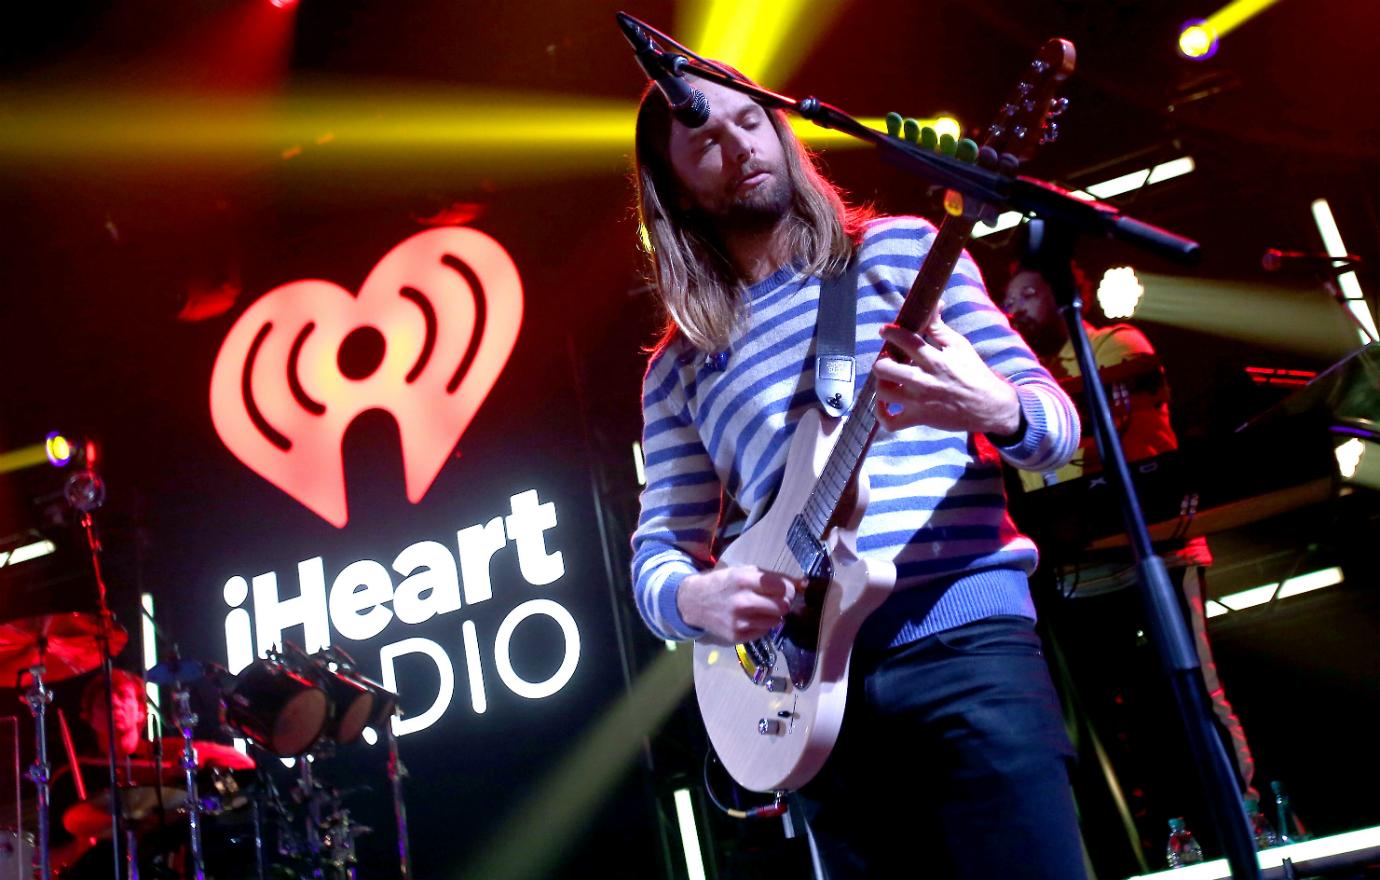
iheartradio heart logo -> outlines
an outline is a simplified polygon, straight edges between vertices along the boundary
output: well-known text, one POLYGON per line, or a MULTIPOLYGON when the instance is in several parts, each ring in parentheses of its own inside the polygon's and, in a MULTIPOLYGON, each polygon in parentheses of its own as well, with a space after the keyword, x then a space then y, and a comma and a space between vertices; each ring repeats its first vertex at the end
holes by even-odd
POLYGON ((414 505, 424 497, 506 364, 516 340, 523 311, 522 289, 516 266, 502 246, 485 234, 469 228, 438 228, 419 233, 397 245, 372 269, 357 295, 327 280, 301 280, 279 286, 256 301, 233 325, 218 353, 212 372, 210 402, 213 425, 228 449, 248 467, 338 528, 348 522, 342 443, 347 428, 363 411, 381 409, 392 415, 399 429, 407 497, 414 505))

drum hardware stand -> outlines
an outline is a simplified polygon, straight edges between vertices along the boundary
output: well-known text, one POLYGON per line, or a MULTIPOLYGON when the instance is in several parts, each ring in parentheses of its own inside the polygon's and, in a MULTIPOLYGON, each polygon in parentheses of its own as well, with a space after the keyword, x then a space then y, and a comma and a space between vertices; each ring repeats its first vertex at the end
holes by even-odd
POLYGON ((47 639, 40 635, 38 642, 39 663, 30 668, 32 683, 25 695, 25 699, 35 720, 36 752, 35 761, 27 773, 37 789, 38 807, 38 877, 42 880, 51 880, 50 849, 50 792, 51 768, 48 762, 46 735, 46 706, 52 702, 52 692, 45 687, 42 678, 45 668, 41 660, 47 651, 47 639))
MULTIPOLYGON (((13 763, 15 794, 15 816, 16 852, 23 853, 25 838, 22 804, 22 783, 23 773, 20 755, 20 731, 18 716, 4 716, 0 721, 8 724, 13 732, 13 763)), ((25 868, 22 858, 16 861, 16 880, 24 880, 25 868)))
POLYGON ((393 729, 393 722, 396 717, 396 709, 384 721, 381 725, 388 744, 388 758, 387 771, 391 789, 396 825, 399 858, 400 880, 411 880, 412 876, 408 830, 405 806, 401 781, 408 776, 408 771, 401 761, 399 754, 396 734, 393 729))
POLYGON ((126 829, 126 847, 125 851, 126 873, 128 880, 139 880, 139 873, 136 835, 134 829, 126 829))
MULTIPOLYGON (((255 848, 255 880, 265 880, 265 868, 262 808, 261 803, 263 799, 262 791, 256 790, 251 805, 251 814, 255 848)), ((261 775, 260 788, 263 784, 261 775)))
MULTIPOLYGON (((192 875, 195 880, 204 880, 204 858, 201 835, 201 814, 203 809, 197 789, 197 761, 192 736, 198 717, 190 708, 190 693, 183 683, 177 682, 174 688, 176 722, 183 739, 183 748, 181 762, 185 774, 188 806, 187 810, 192 859, 192 875)), ((157 773, 161 778, 161 765, 157 773)))
POLYGON ((313 768, 314 754, 309 752, 297 758, 299 770, 299 789, 305 802, 307 816, 305 824, 307 850, 312 866, 312 877, 322 879, 325 875, 322 866, 323 843, 321 833, 321 789, 314 777, 313 768))

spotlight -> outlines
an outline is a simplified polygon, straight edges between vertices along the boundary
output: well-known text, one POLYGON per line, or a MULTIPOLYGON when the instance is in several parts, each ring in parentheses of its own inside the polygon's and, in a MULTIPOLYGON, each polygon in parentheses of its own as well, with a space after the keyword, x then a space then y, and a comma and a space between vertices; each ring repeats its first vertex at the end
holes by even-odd
POLYGON ((1218 49, 1218 37, 1216 31, 1204 20, 1193 20, 1185 23, 1179 35, 1178 46, 1180 53, 1186 58, 1196 61, 1203 61, 1213 56, 1218 49))
POLYGON ((1106 270, 1097 290, 1097 300, 1104 314, 1109 318, 1115 319, 1132 317, 1144 290, 1131 267, 1121 267, 1106 270))
POLYGON ((275 7, 281 9, 287 9, 296 5, 297 0, 269 0, 270 4, 275 7))
POLYGON ((49 462, 56 467, 62 467, 71 461, 73 451, 69 440, 57 431, 48 434, 45 440, 45 451, 49 462))
POLYGON ((950 134, 957 141, 962 135, 962 131, 958 120, 951 116, 939 116, 935 121, 933 128, 938 135, 950 134))

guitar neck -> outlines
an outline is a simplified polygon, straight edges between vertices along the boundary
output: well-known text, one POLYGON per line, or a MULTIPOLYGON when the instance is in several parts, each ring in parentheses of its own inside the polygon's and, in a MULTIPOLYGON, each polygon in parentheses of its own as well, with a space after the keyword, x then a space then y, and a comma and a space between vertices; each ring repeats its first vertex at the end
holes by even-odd
MULTIPOLYGON (((814 536, 822 540, 840 512, 840 507, 858 472, 877 431, 875 375, 869 374, 837 441, 801 513, 814 536)), ((955 266, 972 233, 976 218, 966 215, 946 215, 896 318, 895 324, 912 331, 928 326, 955 266)), ((904 354, 888 344, 882 355, 904 360, 904 354)))

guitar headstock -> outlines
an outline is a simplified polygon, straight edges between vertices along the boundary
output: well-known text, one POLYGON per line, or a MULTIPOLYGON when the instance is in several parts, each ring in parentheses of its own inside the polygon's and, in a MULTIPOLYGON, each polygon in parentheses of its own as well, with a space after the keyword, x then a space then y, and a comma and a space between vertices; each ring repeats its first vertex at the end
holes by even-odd
POLYGON ((1073 43, 1061 38, 1052 38, 1045 43, 1014 91, 1003 105, 996 120, 989 127, 982 147, 985 152, 990 147, 996 154, 1013 156, 1018 163, 1028 160, 1040 144, 1054 140, 1058 133, 1056 118, 1067 108, 1067 98, 1056 97, 1057 88, 1073 73, 1076 57, 1073 43))

